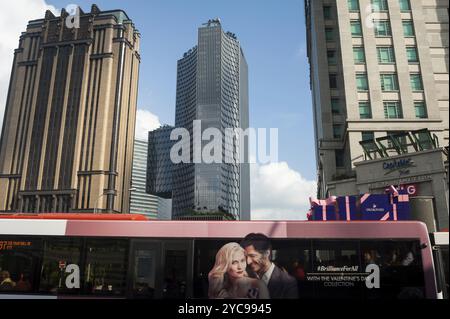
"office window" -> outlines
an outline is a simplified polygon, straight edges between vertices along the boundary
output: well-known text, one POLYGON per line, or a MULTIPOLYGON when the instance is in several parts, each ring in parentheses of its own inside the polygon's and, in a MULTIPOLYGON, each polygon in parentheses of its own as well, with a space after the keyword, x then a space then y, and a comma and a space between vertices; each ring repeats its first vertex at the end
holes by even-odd
POLYGON ((421 76, 420 74, 410 74, 411 86, 412 90, 415 91, 423 91, 423 88, 421 76))
POLYGON ((329 77, 329 81, 330 89, 337 89, 337 75, 335 74, 330 74, 329 77))
POLYGON ((341 109, 340 100, 338 99, 332 99, 331 101, 331 105, 332 113, 335 114, 339 114, 341 113, 341 109))
POLYGON ((325 33, 326 41, 331 42, 329 41, 334 41, 334 32, 333 28, 325 28, 325 33))
POLYGON ((367 101, 363 102, 359 102, 359 110, 360 118, 363 119, 370 119, 372 118, 371 109, 370 103, 367 101))
POLYGON ((395 55, 393 47, 377 47, 377 51, 378 59, 379 63, 385 64, 386 63, 395 63, 395 55))
POLYGON ((324 18, 325 20, 329 20, 332 19, 332 10, 331 6, 324 6, 323 9, 324 14, 324 18))
POLYGON ((363 73, 359 73, 361 74, 357 74, 356 77, 357 90, 360 91, 366 91, 369 89, 368 86, 367 74, 363 73))
POLYGON ((392 35, 390 23, 388 20, 374 20, 375 35, 378 37, 390 36, 392 35))
POLYGON ((410 1, 408 0, 399 0, 399 3, 400 9, 402 12, 406 12, 411 10, 410 3, 410 1))
POLYGON ((384 102, 384 108, 385 118, 387 119, 391 119, 402 118, 402 113, 400 103, 401 102, 395 101, 391 102, 384 102))
POLYGON ((333 135, 335 139, 339 139, 343 137, 342 136, 343 126, 339 124, 335 124, 337 125, 333 125, 333 135))
POLYGON ((348 5, 349 11, 358 11, 359 9, 359 0, 348 0, 348 5))
POLYGON ((330 65, 335 65, 337 64, 337 60, 336 51, 334 50, 329 50, 327 51, 328 63, 330 65))
POLYGON ((361 23, 359 20, 354 20, 352 21, 351 22, 351 33, 353 37, 358 37, 362 36, 362 32, 361 23))
POLYGON ((416 118, 427 118, 427 112, 426 107, 424 102, 420 101, 421 102, 414 102, 415 112, 416 118))
POLYGON ((395 73, 391 73, 393 74, 382 74, 380 75, 381 79, 381 83, 382 91, 397 91, 399 88, 397 76, 395 73))
POLYGON ((373 0, 371 1, 372 7, 373 12, 386 11, 388 10, 388 5, 387 0, 373 0))
POLYGON ((364 48, 362 47, 355 47, 353 48, 354 60, 355 64, 361 64, 366 62, 365 59, 365 55, 364 48))
POLYGON ((402 22, 403 26, 404 34, 405 37, 411 37, 415 35, 413 23, 411 20, 406 20, 402 22))
POLYGON ((406 49, 408 61, 410 63, 418 63, 419 61, 417 50, 417 48, 415 47, 407 47, 406 49))
POLYGON ((374 140, 374 132, 370 131, 363 131, 362 134, 362 141, 374 140))
POLYGON ((344 167, 344 151, 342 150, 336 150, 335 153, 336 167, 344 167))

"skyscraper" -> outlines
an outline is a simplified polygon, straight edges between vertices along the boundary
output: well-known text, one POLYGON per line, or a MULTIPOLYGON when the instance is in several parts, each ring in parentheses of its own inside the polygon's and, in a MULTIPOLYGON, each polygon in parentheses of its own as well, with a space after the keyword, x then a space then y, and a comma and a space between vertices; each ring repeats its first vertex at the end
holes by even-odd
MULTIPOLYGON (((239 162, 237 154, 241 146, 248 157, 248 145, 236 146, 236 143, 225 138, 225 130, 239 128, 245 130, 249 127, 248 90, 248 69, 245 57, 239 42, 233 33, 223 31, 220 21, 216 19, 207 21, 198 31, 198 45, 191 49, 178 61, 177 76, 176 110, 175 127, 188 129, 190 136, 190 141, 185 141, 190 150, 190 163, 181 163, 173 165, 172 174, 173 187, 172 191, 173 219, 179 219, 197 213, 203 213, 205 217, 210 213, 227 213, 235 219, 250 220, 250 183, 249 164, 239 162), (194 149, 194 120, 201 121, 201 133, 210 128, 217 128, 222 134, 222 141, 221 163, 194 163, 193 157, 194 149), (233 150, 232 159, 226 157, 226 147, 233 150)), ((202 149, 210 141, 206 140, 201 142, 202 149)))
POLYGON ((146 180, 147 164, 148 142, 136 139, 134 143, 133 167, 132 176, 132 189, 130 199, 130 214, 142 214, 152 219, 156 219, 158 215, 159 198, 156 196, 146 193, 146 180))
POLYGON ((170 140, 171 133, 174 128, 172 126, 166 125, 153 131, 149 132, 148 147, 146 186, 147 192, 162 198, 167 199, 172 198, 173 182, 173 163, 171 162, 170 155, 171 149, 175 142, 170 140))
POLYGON ((329 194, 330 183, 353 178, 356 163, 364 160, 364 152, 359 142, 383 137, 389 134, 426 129, 436 136, 441 146, 448 146, 449 131, 448 58, 448 1, 408 0, 347 0, 343 1, 317 0, 305 0, 309 60, 311 71, 318 179, 318 195, 323 198, 329 194))
POLYGON ((44 19, 30 21, 25 32, 21 36, 15 54, 0 144, 0 211, 41 212, 86 212, 94 210, 109 212, 128 212, 129 206, 138 77, 140 60, 139 51, 140 36, 134 25, 123 10, 102 11, 94 5, 88 14, 79 9, 79 25, 68 23, 68 13, 63 9, 60 17, 56 17, 48 10, 44 19))

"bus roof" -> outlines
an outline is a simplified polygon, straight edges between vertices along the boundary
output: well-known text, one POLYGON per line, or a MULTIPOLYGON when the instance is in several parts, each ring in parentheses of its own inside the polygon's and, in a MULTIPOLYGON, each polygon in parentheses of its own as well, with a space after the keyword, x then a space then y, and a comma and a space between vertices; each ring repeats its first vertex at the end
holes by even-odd
POLYGON ((0 235, 78 236, 95 237, 123 237, 148 238, 242 238, 251 233, 262 233, 272 238, 330 238, 337 239, 342 238, 379 239, 420 238, 422 243, 428 242, 428 232, 425 224, 414 221, 377 222, 369 221, 335 222, 285 221, 164 221, 154 220, 148 221, 140 220, 58 219, 36 219, 0 218, 0 235))

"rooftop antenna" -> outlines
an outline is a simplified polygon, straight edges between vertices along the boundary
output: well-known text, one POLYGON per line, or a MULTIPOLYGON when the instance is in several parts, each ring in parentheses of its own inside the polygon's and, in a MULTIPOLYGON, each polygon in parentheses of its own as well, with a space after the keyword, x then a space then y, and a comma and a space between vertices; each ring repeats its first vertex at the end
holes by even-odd
POLYGON ((216 25, 218 25, 216 24, 221 25, 221 22, 219 18, 214 18, 216 19, 209 19, 208 22, 202 24, 202 25, 207 26, 216 25))

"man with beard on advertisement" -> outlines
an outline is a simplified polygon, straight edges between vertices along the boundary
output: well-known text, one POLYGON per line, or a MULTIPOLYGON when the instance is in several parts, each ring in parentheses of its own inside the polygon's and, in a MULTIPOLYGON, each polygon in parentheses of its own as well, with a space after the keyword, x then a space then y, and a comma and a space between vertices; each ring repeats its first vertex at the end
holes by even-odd
POLYGON ((212 299, 219 299, 223 298, 228 299, 241 299, 245 298, 254 299, 269 299, 269 293, 265 284, 259 279, 249 277, 246 271, 247 263, 244 249, 237 243, 232 242, 225 245, 217 252, 216 256, 215 265, 208 275, 209 287, 208 296, 212 299))
POLYGON ((258 276, 258 278, 265 282, 268 288, 271 298, 276 299, 298 299, 298 287, 296 279, 277 266, 271 261, 272 253, 272 248, 269 238, 263 234, 259 234, 251 233, 241 242, 241 246, 245 249, 246 253, 248 267, 258 276))

